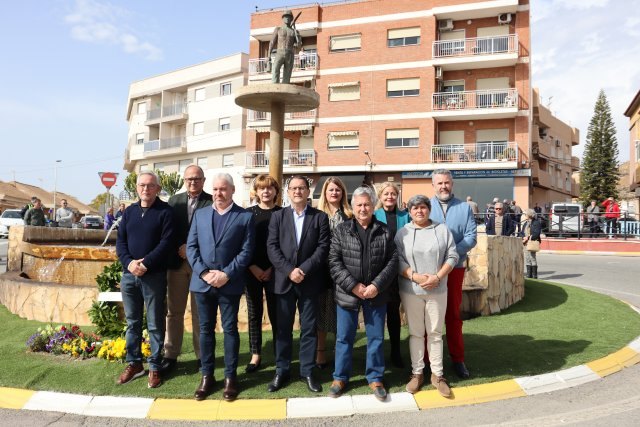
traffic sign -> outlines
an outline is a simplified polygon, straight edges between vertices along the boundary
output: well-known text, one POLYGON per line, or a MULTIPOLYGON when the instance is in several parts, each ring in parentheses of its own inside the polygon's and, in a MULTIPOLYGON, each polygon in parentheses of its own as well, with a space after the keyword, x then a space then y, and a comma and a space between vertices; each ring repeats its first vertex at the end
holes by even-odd
POLYGON ((118 174, 119 173, 107 172, 99 172, 99 175, 102 183, 107 189, 108 190, 115 185, 118 174))

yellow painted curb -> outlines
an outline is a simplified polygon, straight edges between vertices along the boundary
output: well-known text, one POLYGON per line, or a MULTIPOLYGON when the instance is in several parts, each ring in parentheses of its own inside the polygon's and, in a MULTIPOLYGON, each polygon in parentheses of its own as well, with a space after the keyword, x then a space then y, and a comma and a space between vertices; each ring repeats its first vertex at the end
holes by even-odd
POLYGON ((605 357, 585 364, 588 367, 601 377, 609 375, 619 371, 624 367, 628 367, 640 362, 640 354, 629 347, 625 347, 620 350, 605 357))
POLYGON ((420 409, 430 409, 444 407, 466 405, 526 396, 526 394, 516 381, 512 380, 508 380, 499 382, 452 389, 452 397, 447 399, 443 397, 435 390, 425 391, 417 393, 414 396, 417 404, 420 409))
POLYGON ((0 387, 0 408, 11 409, 22 409, 27 402, 33 395, 36 391, 11 388, 0 387))
POLYGON ((215 400, 208 400, 200 401, 181 399, 156 399, 153 403, 146 418, 164 420, 216 420, 221 401, 215 400))
POLYGON ((275 400, 267 399, 254 399, 249 400, 237 400, 233 402, 229 402, 221 401, 218 412, 218 420, 273 420, 286 418, 286 399, 279 399, 275 400))

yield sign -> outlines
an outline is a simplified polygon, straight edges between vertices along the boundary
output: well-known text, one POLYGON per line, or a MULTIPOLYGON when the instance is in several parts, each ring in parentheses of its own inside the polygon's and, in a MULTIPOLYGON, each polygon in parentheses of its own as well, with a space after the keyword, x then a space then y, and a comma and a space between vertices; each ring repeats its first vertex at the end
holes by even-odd
POLYGON ((119 173, 107 172, 99 172, 99 175, 102 183, 108 190, 115 185, 118 174, 119 173))

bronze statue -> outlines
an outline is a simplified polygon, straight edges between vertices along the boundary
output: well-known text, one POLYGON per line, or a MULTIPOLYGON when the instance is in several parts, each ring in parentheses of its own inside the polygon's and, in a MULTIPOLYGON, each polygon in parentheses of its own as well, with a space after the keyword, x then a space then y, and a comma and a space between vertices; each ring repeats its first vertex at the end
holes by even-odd
POLYGON ((268 50, 269 54, 269 64, 272 69, 272 83, 280 83, 280 69, 283 68, 282 83, 286 84, 290 83, 291 76, 294 62, 294 49, 300 48, 302 44, 299 33, 295 27, 295 22, 301 14, 301 11, 294 20, 291 10, 285 10, 282 16, 283 25, 275 28, 268 50), (271 63, 271 54, 274 48, 276 48, 273 65, 271 63))

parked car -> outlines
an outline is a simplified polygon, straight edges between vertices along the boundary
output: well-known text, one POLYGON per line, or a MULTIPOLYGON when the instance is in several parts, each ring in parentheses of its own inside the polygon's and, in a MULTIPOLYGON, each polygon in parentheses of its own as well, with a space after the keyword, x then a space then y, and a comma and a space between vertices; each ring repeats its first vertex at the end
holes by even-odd
POLYGON ((548 234, 578 234, 579 230, 584 231, 583 227, 585 226, 584 222, 582 218, 583 206, 578 203, 553 203, 551 207, 550 218, 550 222, 548 226, 548 234))
POLYGON ((81 218, 76 228, 91 229, 103 229, 103 221, 101 217, 97 216, 89 216, 89 215, 81 218))
POLYGON ((9 232, 10 227, 14 225, 24 225, 24 221, 21 215, 21 209, 6 209, 0 216, 0 237, 8 238, 9 232))

